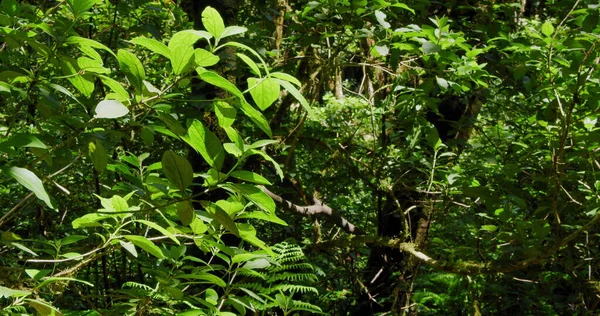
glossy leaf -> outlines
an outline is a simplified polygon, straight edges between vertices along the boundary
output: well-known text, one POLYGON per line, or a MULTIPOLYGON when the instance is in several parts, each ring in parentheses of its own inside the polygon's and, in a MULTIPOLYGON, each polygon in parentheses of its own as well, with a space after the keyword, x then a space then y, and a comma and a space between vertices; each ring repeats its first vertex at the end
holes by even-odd
POLYGON ((45 190, 42 182, 34 173, 27 169, 18 167, 10 167, 4 171, 22 185, 34 193, 38 199, 42 200, 49 208, 54 209, 49 196, 45 190))
POLYGON ((241 99, 244 99, 242 92, 232 83, 227 80, 216 73, 211 71, 205 71, 199 74, 200 79, 210 84, 218 87, 224 90, 241 99))
POLYGON ((179 190, 184 191, 192 183, 193 179, 193 173, 192 166, 186 158, 182 157, 171 151, 166 151, 163 155, 161 162, 163 171, 168 180, 176 186, 179 190))
POLYGON ((128 240, 136 246, 140 248, 149 253, 155 257, 159 259, 164 259, 165 257, 163 253, 160 248, 153 243, 153 242, 142 236, 134 235, 125 235, 124 238, 128 240))
POLYGON ((245 33, 246 31, 247 33, 247 28, 239 26, 227 26, 222 32, 219 37, 221 39, 231 36, 232 36, 245 33))
POLYGON ((189 128, 188 134, 182 138, 199 153, 210 166, 218 170, 222 167, 225 155, 223 148, 217 136, 209 130, 198 120, 194 120, 192 124, 189 128))
POLYGON ((106 150, 102 144, 97 140, 94 142, 90 142, 88 145, 88 154, 93 164, 94 168, 98 173, 102 173, 106 168, 108 163, 108 159, 106 150))
POLYGON ((249 57, 244 54, 240 53, 235 54, 245 63, 246 63, 255 74, 260 77, 261 76, 261 72, 257 64, 249 57))
POLYGON ((154 229, 158 231, 164 236, 168 237, 178 245, 180 245, 180 243, 176 237, 170 232, 156 223, 150 221, 144 220, 137 220, 135 221, 146 225, 149 227, 154 229))
POLYGON ((267 185, 271 185, 271 183, 266 179, 260 175, 250 171, 238 170, 240 171, 234 171, 230 173, 230 177, 231 176, 238 179, 253 183, 267 185))
POLYGON ((194 211, 189 201, 182 201, 177 203, 177 213, 178 217, 182 224, 186 226, 191 224, 194 219, 195 215, 194 211))
POLYGON ((236 116, 237 112, 234 107, 232 107, 229 103, 222 101, 216 101, 212 104, 214 104, 215 113, 217 117, 220 126, 224 128, 230 126, 234 123, 236 116))
POLYGON ((203 49, 198 48, 194 50, 194 55, 195 65, 201 67, 207 67, 212 66, 218 63, 220 59, 219 58, 219 57, 203 49))
POLYGON ((219 38, 225 29, 223 20, 218 11, 208 5, 204 10, 201 15, 202 21, 204 28, 216 38, 219 38))
POLYGON ((269 107, 278 99, 280 90, 280 86, 276 79, 268 78, 262 79, 252 78, 248 78, 248 86, 251 88, 250 93, 253 99, 258 106, 263 111, 269 107))
POLYGON ((144 69, 142 64, 138 58, 133 54, 123 49, 120 49, 117 54, 118 62, 120 67, 126 75, 128 79, 131 84, 137 91, 141 92, 143 87, 143 81, 146 77, 144 69))
POLYGON ((165 57, 170 59, 171 57, 171 52, 167 46, 161 42, 158 41, 154 39, 141 36, 133 39, 130 41, 135 44, 146 48, 157 54, 159 54, 165 57))
POLYGON ((245 184, 228 184, 225 186, 235 192, 240 193, 245 197, 251 201, 260 208, 266 212, 270 214, 275 214, 275 204, 273 200, 265 193, 259 188, 253 185, 245 184))
POLYGON ((239 232, 233 220, 230 215, 217 205, 213 203, 208 203, 210 204, 205 205, 206 209, 219 224, 223 225, 228 231, 237 236, 239 236, 239 232))
POLYGON ((104 100, 97 104, 95 109, 95 113, 94 118, 100 118, 113 119, 123 117, 129 113, 129 109, 119 101, 115 100, 104 100))

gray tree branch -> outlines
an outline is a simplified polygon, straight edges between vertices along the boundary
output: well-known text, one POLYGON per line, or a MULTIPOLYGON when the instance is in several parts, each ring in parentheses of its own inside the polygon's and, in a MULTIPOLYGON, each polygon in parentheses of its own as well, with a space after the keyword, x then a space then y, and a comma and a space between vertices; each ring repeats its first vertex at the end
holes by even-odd
POLYGON ((342 229, 349 234, 360 235, 364 234, 364 231, 357 227, 346 219, 337 211, 333 209, 316 198, 313 198, 314 204, 309 206, 300 206, 293 203, 270 191, 264 186, 259 187, 268 195, 281 207, 285 210, 293 212, 304 216, 319 215, 325 215, 328 219, 331 222, 342 229))

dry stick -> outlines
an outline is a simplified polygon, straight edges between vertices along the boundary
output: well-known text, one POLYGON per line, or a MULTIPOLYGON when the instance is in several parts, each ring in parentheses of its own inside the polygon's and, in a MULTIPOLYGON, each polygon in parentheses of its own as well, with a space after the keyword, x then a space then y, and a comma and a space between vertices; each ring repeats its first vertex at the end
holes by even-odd
POLYGON ((316 198, 313 198, 314 204, 309 206, 302 206, 296 205, 291 202, 284 199, 280 196, 268 190, 268 189, 260 185, 260 188, 285 210, 294 212, 306 216, 322 214, 327 216, 334 224, 348 233, 356 235, 361 235, 365 233, 362 230, 351 223, 343 217, 341 215, 338 211, 334 210, 316 198))

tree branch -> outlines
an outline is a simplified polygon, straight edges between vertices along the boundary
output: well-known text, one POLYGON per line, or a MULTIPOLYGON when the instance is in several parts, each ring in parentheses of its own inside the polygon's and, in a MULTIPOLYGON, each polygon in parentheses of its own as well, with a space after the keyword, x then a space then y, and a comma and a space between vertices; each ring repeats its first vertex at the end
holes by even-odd
POLYGON ((293 203, 270 191, 263 186, 259 187, 276 202, 280 206, 287 211, 291 211, 304 216, 318 215, 322 214, 327 216, 330 222, 341 228, 349 234, 360 235, 364 234, 364 231, 354 225, 347 220, 337 211, 333 209, 316 198, 313 197, 314 204, 309 206, 300 206, 293 203))

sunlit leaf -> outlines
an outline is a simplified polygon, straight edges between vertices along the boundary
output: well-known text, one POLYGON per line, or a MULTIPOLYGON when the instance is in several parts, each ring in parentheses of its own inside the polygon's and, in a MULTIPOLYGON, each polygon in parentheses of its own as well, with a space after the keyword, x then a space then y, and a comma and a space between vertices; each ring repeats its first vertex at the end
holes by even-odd
POLYGON ((129 109, 119 101, 115 100, 103 100, 97 105, 95 109, 95 113, 94 118, 104 118, 111 119, 123 117, 129 113, 129 109))
POLYGON ((40 200, 44 201, 49 208, 54 209, 53 205, 51 203, 50 198, 44 188, 42 181, 32 172, 27 169, 23 168, 15 167, 9 167, 11 168, 5 169, 6 173, 15 179, 22 185, 33 192, 40 200))
POLYGON ((163 253, 160 248, 153 243, 153 242, 142 236, 134 235, 125 235, 123 237, 131 242, 136 246, 140 248, 154 256, 159 259, 164 259, 165 257, 163 253))
POLYGON ((208 5, 201 14, 202 22, 206 30, 210 33, 216 38, 219 38, 225 29, 223 20, 218 11, 208 5))
POLYGON ((179 190, 183 191, 192 183, 193 179, 193 173, 192 166, 186 158, 182 157, 171 151, 166 151, 163 155, 161 162, 163 171, 168 180, 176 186, 179 190))
POLYGON ((269 107, 278 99, 280 90, 280 86, 276 79, 268 78, 262 79, 252 78, 248 78, 248 85, 250 89, 250 93, 253 99, 258 106, 263 111, 269 107))

